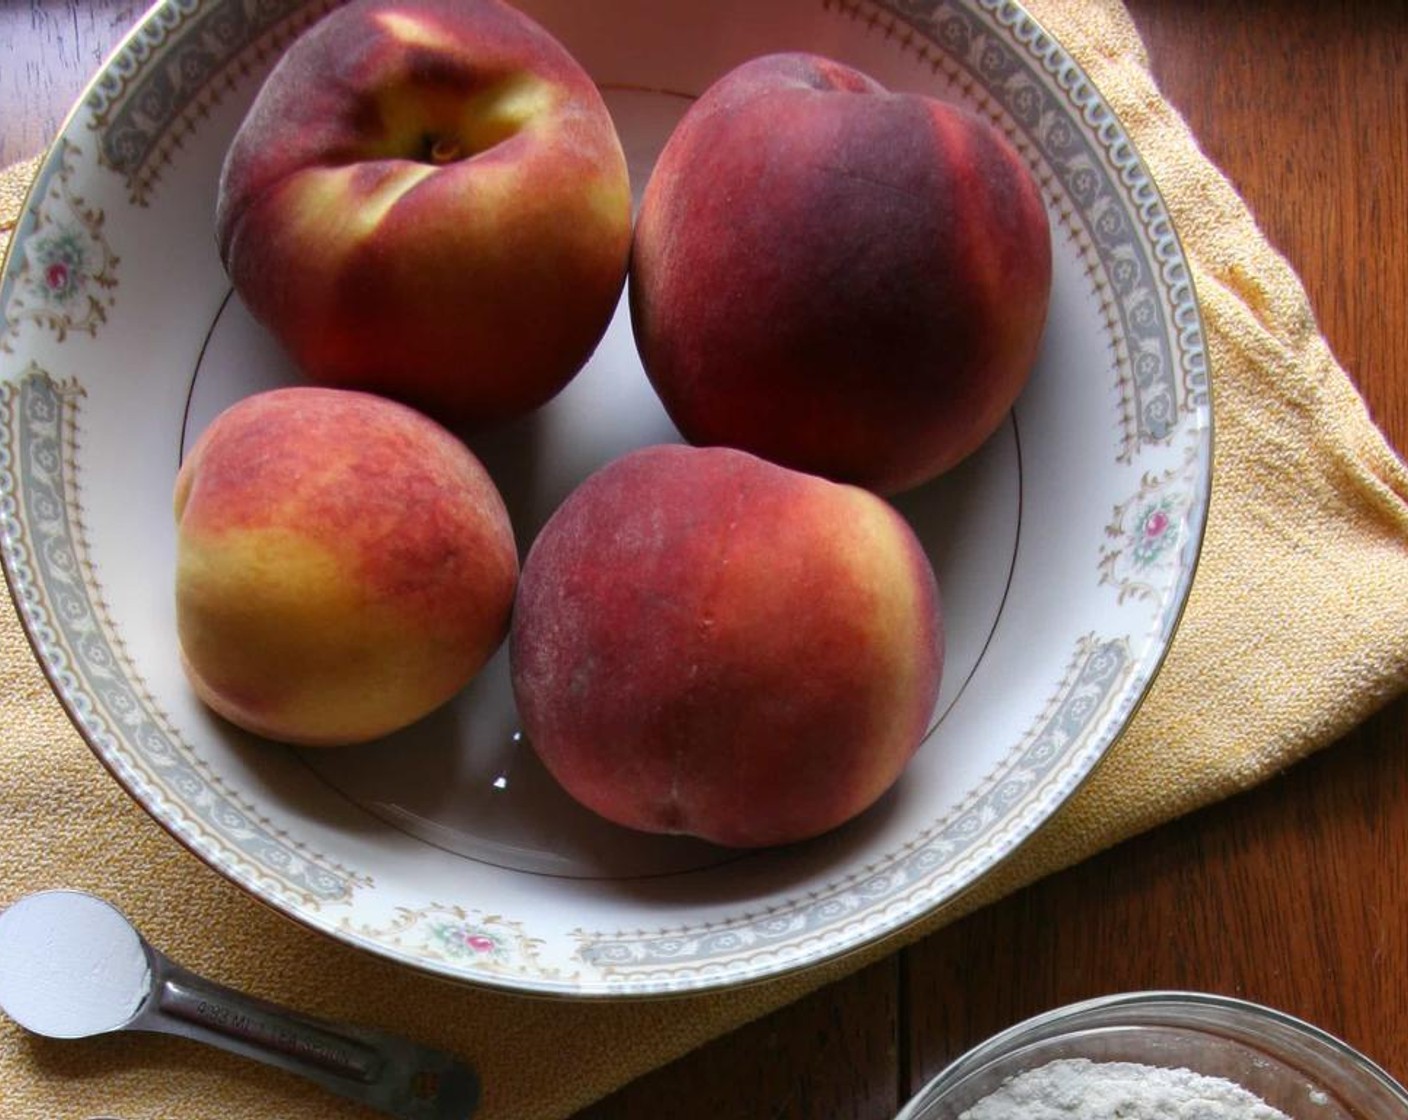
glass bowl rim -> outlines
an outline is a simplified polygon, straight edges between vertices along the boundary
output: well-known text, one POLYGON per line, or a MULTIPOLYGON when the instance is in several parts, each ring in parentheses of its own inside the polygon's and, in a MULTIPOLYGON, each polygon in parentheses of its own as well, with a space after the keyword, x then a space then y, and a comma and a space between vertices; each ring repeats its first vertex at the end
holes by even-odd
POLYGON ((1379 1085, 1391 1097, 1408 1110, 1408 1090, 1379 1064, 1342 1039, 1297 1016, 1263 1004, 1241 998, 1205 992, 1157 989, 1109 994, 1062 1005, 1024 1019, 979 1042, 943 1067, 906 1101, 894 1120, 913 1120, 925 1106, 971 1073, 978 1071, 1022 1037, 1037 1041, 1059 1037, 1061 1024, 1104 1012, 1127 1012, 1125 1021, 1101 1023, 1107 1027, 1144 1025, 1138 1017, 1140 1011, 1210 1009, 1227 1013, 1235 1021, 1274 1025, 1346 1061, 1379 1085))

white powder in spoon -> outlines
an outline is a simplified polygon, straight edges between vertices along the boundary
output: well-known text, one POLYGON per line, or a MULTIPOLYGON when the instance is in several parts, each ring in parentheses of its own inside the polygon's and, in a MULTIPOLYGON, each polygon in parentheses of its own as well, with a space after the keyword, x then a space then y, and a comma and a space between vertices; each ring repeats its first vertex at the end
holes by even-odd
POLYGON ((1286 1115, 1230 1080, 1198 1074, 1186 1069, 1163 1068, 1130 1062, 1096 1062, 1086 1059, 1062 1059, 1017 1075, 960 1115, 960 1120, 1186 1120, 1290 1120, 1286 1115))
POLYGON ((0 1008, 24 1028, 54 1038, 76 1038, 115 1029, 130 1021, 150 991, 151 979, 147 957, 139 934, 119 911, 96 897, 75 891, 48 891, 24 897, 0 914, 0 1008))

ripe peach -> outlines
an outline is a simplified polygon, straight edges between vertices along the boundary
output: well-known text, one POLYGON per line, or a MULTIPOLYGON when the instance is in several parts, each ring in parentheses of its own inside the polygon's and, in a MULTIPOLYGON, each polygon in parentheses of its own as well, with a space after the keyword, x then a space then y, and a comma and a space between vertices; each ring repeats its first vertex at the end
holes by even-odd
POLYGON ((724 845, 747 847, 778 844, 817 835, 861 813, 894 783, 923 738, 936 700, 943 658, 938 592, 932 568, 909 526, 891 506, 868 491, 796 472, 733 449, 657 445, 630 453, 601 468, 574 491, 539 534, 525 562, 510 638, 511 679, 526 735, 543 762, 570 794, 603 816, 638 830, 693 834, 724 845))
POLYGON ((451 433, 410 408, 367 393, 299 386, 256 394, 223 411, 204 432, 179 470, 173 497, 177 529, 176 610, 182 659, 196 694, 221 716, 263 737, 309 745, 332 745, 372 739, 407 725, 441 704, 470 680, 505 638, 518 574, 517 552, 507 513, 495 486, 475 456, 451 433))
POLYGON ((513 418, 545 402, 575 375, 599 342, 620 299, 629 252, 631 199, 625 156, 607 108, 588 74, 546 30, 500 0, 355 0, 325 16, 293 44, 266 79, 228 150, 219 185, 215 228, 221 257, 239 295, 313 383, 379 392, 412 404, 452 426, 481 427, 513 418))
POLYGON ((691 106, 667 142, 646 187, 637 224, 629 281, 633 324, 644 367, 675 425, 692 443, 732 445, 793 467, 889 493, 912 487, 951 467, 982 443, 1007 414, 1031 373, 1045 321, 1051 280, 1050 230, 1038 187, 1017 153, 995 128, 957 106, 924 95, 892 93, 856 70, 815 55, 792 53, 754 58, 721 78, 691 106))

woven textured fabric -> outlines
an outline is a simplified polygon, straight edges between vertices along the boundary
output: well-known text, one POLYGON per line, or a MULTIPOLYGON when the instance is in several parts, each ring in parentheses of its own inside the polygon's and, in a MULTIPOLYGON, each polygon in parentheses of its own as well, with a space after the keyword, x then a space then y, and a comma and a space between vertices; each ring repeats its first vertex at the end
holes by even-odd
MULTIPOLYGON (((957 906, 846 960, 736 992, 638 1002, 574 1004, 470 990, 414 974, 312 934, 251 900, 187 853, 120 791, 74 731, 39 671, 9 602, 0 607, 0 707, 6 751, 0 788, 0 906, 33 890, 61 886, 92 890, 114 901, 170 956, 213 978, 315 1015, 380 1026, 462 1053, 484 1074, 484 1120, 560 1118, 659 1065, 1021 886, 1158 824, 1252 785, 1336 738, 1408 685, 1408 471, 1372 424, 1362 401, 1322 339, 1299 281, 1155 86, 1136 29, 1117 0, 1030 0, 1029 6, 1078 60, 1119 115, 1164 194, 1191 266, 1205 321, 1213 378, 1217 462, 1203 558, 1182 625, 1148 699, 1095 775, 1043 830, 957 906)), ((0 1022, 0 1114, 11 1120, 94 1115, 308 1120, 367 1115, 295 1079, 182 1041, 118 1036, 71 1044, 32 1038, 0 1022)), ((32 162, 0 177, 0 239, 19 209, 32 162)))

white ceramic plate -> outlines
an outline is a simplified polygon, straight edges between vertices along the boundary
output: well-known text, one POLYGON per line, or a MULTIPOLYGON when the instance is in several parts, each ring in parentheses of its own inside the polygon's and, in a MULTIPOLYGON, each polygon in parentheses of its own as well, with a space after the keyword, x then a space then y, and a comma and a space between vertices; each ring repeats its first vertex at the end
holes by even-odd
MULTIPOLYGON (((254 740, 213 719, 194 699, 179 668, 173 621, 171 487, 183 452, 217 410, 254 390, 292 381, 289 366, 232 295, 213 248, 212 212, 219 162, 248 102, 279 50, 321 10, 287 0, 178 0, 155 7, 98 76, 46 158, 0 279, 0 505, 5 573, 45 672, 90 746, 138 803, 214 868, 287 915, 343 941, 425 971, 519 991, 587 997, 700 990, 755 980, 852 951, 945 905, 999 863, 1071 794, 1128 722, 1170 642, 1192 578, 1209 495, 1211 414, 1198 311, 1175 231, 1122 126, 1071 60, 1017 5, 986 0, 641 0, 524 2, 598 78, 624 137, 637 189, 688 98, 745 58, 777 49, 810 49, 851 63, 889 85, 966 101, 1001 125, 1037 172, 1054 222, 1053 309, 1039 364, 1009 423, 959 471, 900 500, 933 556, 947 605, 948 666, 932 732, 899 785, 862 818, 810 844, 740 856, 691 841, 630 835, 581 811, 552 784, 518 734, 502 655, 458 700, 388 744, 310 754, 254 740)), ((524 546, 576 480, 632 445, 677 438, 641 374, 623 307, 591 364, 557 400, 516 428, 475 444, 507 495, 524 546)))

